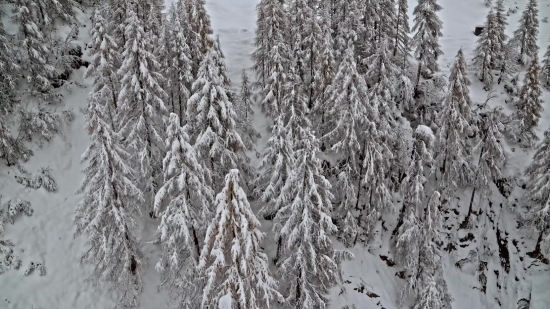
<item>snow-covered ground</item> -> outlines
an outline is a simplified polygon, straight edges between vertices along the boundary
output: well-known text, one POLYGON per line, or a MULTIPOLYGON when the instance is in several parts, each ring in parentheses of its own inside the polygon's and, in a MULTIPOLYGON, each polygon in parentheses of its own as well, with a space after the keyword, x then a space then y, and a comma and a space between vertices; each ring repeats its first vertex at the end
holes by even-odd
MULTIPOLYGON (((65 94, 64 105, 75 113, 75 119, 65 136, 55 138, 53 142, 38 150, 25 166, 31 173, 42 167, 50 166, 58 186, 58 193, 48 193, 43 189, 27 191, 13 179, 18 170, 12 167, 0 166, 0 192, 3 202, 17 197, 30 201, 34 210, 33 217, 18 217, 14 225, 7 225, 4 232, 7 238, 14 242, 16 254, 23 260, 22 269, 9 271, 0 276, 0 309, 105 309, 113 306, 108 286, 92 287, 86 280, 89 268, 80 264, 79 258, 86 249, 85 238, 74 238, 73 214, 80 197, 76 192, 82 179, 80 157, 90 141, 84 129, 84 118, 81 112, 85 107, 92 80, 82 78, 85 68, 73 72, 71 79, 82 84, 85 88, 73 87, 72 92, 65 94), (24 272, 32 262, 45 264, 46 276, 41 276, 36 272, 24 277, 24 272)), ((466 265, 460 270, 454 264, 465 256, 477 240, 445 257, 445 276, 454 299, 453 309, 494 308, 517 308, 518 299, 531 297, 531 309, 550 308, 550 277, 547 266, 526 257, 526 252, 533 250, 536 236, 516 230, 515 216, 507 206, 523 193, 516 187, 511 196, 505 200, 496 189, 491 198, 492 208, 505 238, 501 240, 510 253, 510 272, 504 273, 500 264, 498 251, 490 259, 486 295, 474 288, 480 286, 476 278, 474 265, 466 265)), ((367 247, 359 246, 351 250, 356 256, 355 260, 344 264, 344 283, 332 291, 333 309, 354 304, 357 309, 397 308, 397 298, 404 281, 395 275, 400 269, 392 264, 387 236, 367 247)), ((231 79, 238 86, 242 69, 249 69, 252 64, 250 57, 253 48, 255 21, 255 6, 259 0, 206 0, 215 34, 219 35, 231 79)), ((440 15, 444 25, 441 43, 445 55, 440 58, 441 67, 447 73, 458 50, 463 47, 466 58, 470 60, 477 38, 473 34, 474 27, 483 23, 488 10, 481 0, 439 0, 443 10, 440 15)), ((153 268, 157 260, 158 246, 147 243, 152 240, 156 222, 148 218, 141 235, 144 251, 150 260, 149 268, 145 280, 146 287, 143 295, 141 308, 166 308, 167 294, 156 289, 160 278, 153 268)), ((508 146, 505 176, 520 175, 530 161, 532 154, 515 146, 515 152, 508 146)), ((269 135, 267 128, 271 123, 257 110, 253 125, 263 135, 255 150, 261 151, 269 135)), ((509 16, 508 35, 515 29, 526 0, 507 0, 507 7, 519 8, 518 12, 509 16)), ((475 103, 483 103, 488 95, 472 75, 471 95, 475 103)), ((542 55, 550 39, 550 25, 541 22, 539 40, 542 55)), ((90 22, 87 14, 81 13, 78 18, 86 27, 80 30, 80 39, 84 45, 89 39, 90 22)), ((501 87, 495 87, 497 97, 489 104, 504 106, 506 114, 512 110, 503 102, 506 96, 501 87)), ((471 192, 467 190, 457 193, 462 212, 459 216, 464 216, 471 192)), ((545 108, 538 129, 539 134, 550 127, 550 108, 545 108)), ((550 0, 539 0, 539 20, 550 15, 550 0)), ((495 231, 487 231, 489 241, 496 241, 495 231)), ((543 100, 550 104, 550 92, 544 91, 543 100)), ((416 1, 409 0, 411 14, 416 1)), ((271 251, 272 247, 266 244, 266 251, 271 251)), ((388 222, 395 222, 395 218, 388 218, 388 222)), ((395 226, 387 225, 391 232, 395 226)), ((256 163, 256 158, 251 152, 251 157, 256 163)), ((458 233, 457 238, 466 236, 458 233)))

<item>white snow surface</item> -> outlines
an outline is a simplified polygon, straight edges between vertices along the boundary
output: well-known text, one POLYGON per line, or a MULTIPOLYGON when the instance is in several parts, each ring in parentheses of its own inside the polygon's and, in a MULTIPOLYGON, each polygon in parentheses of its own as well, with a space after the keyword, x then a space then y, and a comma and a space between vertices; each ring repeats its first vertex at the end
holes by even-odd
MULTIPOLYGON (((87 248, 84 237, 74 238, 74 211, 81 197, 76 192, 83 177, 80 159, 90 140, 84 129, 84 116, 81 111, 85 108, 93 80, 82 78, 85 69, 81 68, 72 74, 71 80, 81 83, 85 88, 74 87, 70 93, 65 91, 64 107, 74 111, 76 118, 64 137, 58 137, 44 147, 35 149, 35 154, 25 166, 31 173, 42 167, 50 166, 59 189, 57 193, 48 193, 43 189, 28 191, 14 181, 17 168, 0 166, 0 192, 3 202, 13 198, 21 198, 31 202, 34 213, 32 217, 19 216, 14 224, 5 226, 5 236, 14 242, 16 252, 24 262, 20 270, 11 270, 0 276, 0 309, 105 309, 114 306, 108 285, 92 286, 86 281, 90 268, 80 264, 79 258, 87 248), (36 272, 28 276, 22 275, 31 262, 44 263, 47 273, 44 277, 36 272)), ((479 292, 474 265, 465 265, 461 270, 453 265, 468 254, 469 246, 444 255, 445 266, 444 271, 453 299, 453 309, 494 308, 517 308, 518 299, 531 297, 531 309, 550 308, 550 277, 547 266, 526 256, 526 252, 533 250, 536 236, 517 229, 516 218, 509 207, 523 192, 518 185, 506 200, 495 188, 491 198, 492 208, 499 220, 499 229, 505 232, 511 267, 509 273, 504 273, 499 264, 499 252, 493 252, 488 272, 487 294, 479 292)), ((397 300, 404 281, 395 275, 401 270, 391 262, 389 237, 396 224, 396 215, 384 217, 386 231, 380 234, 366 247, 359 245, 351 250, 356 259, 343 265, 344 283, 331 291, 332 309, 340 309, 346 305, 355 305, 357 309, 398 309, 397 300)), ((230 76, 237 88, 242 70, 252 66, 250 55, 253 50, 256 0, 207 0, 207 9, 210 14, 215 34, 219 35, 230 76)), ((458 49, 462 48, 469 62, 477 39, 473 34, 474 27, 484 22, 487 11, 483 0, 440 0, 444 36, 440 40, 444 54, 439 60, 444 71, 448 72, 458 49)), ((147 218, 139 235, 150 264, 144 280, 145 290, 142 297, 141 308, 168 308, 166 292, 158 291, 159 276, 154 269, 160 247, 151 243, 158 221, 147 218)), ((521 175, 532 158, 533 152, 524 150, 503 140, 507 156, 505 176, 521 175)), ((269 136, 267 129, 270 123, 257 107, 253 125, 263 135, 255 149, 261 152, 269 136)), ((507 0, 507 7, 519 8, 518 12, 509 16, 508 35, 512 34, 527 0, 507 0)), ((470 88, 475 103, 483 103, 487 95, 482 85, 471 75, 473 83, 470 88)), ((465 217, 471 190, 456 191, 460 217, 465 217)), ((549 24, 541 23, 539 37, 540 57, 549 43, 550 29, 549 24)), ((87 27, 80 30, 80 39, 83 46, 88 42, 90 26, 89 14, 81 13, 77 17, 87 27)), ((495 86, 497 98, 491 101, 490 106, 501 105, 508 114, 512 111, 504 102, 506 95, 501 86, 495 86)), ((537 132, 540 136, 550 126, 550 108, 545 108, 537 132)), ((550 0, 539 0, 539 20, 550 15, 550 0)), ((270 256, 275 250, 275 246, 267 236, 264 247, 270 256)), ((544 91, 542 100, 550 104, 550 92, 544 91)), ((410 0, 411 26, 413 9, 416 1, 410 0)), ((262 222, 264 231, 269 231, 270 222, 262 222)), ((252 149, 250 155, 254 165, 258 163, 252 149)), ((456 237, 464 237, 467 231, 461 230, 456 237)), ((335 246, 341 249, 341 244, 334 240, 335 246)))

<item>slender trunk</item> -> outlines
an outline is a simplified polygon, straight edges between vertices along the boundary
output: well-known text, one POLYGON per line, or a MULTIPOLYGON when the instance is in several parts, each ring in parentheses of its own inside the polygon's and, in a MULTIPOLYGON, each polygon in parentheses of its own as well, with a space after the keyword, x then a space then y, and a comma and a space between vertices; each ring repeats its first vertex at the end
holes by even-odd
MULTIPOLYGON (((419 63, 417 72, 415 88, 415 92, 417 91, 420 79, 421 72, 422 66, 422 65, 423 64, 419 63)), ((421 57, 422 59, 422 56, 421 57)))
POLYGON ((274 262, 276 265, 280 257, 280 253, 282 245, 282 236, 279 236, 277 243, 277 250, 276 255, 274 261, 274 262))
MULTIPOLYGON (((361 189, 361 179, 364 166, 365 165, 361 164, 359 173, 359 177, 357 187, 356 205, 355 206, 356 210, 359 210, 359 201, 361 189)), ((363 158, 365 155, 366 142, 364 142, 362 156, 363 158)))
POLYGON ((393 56, 395 57, 397 54, 398 44, 399 30, 399 26, 401 15, 402 14, 398 14, 398 18, 396 27, 396 31, 394 47, 393 56))
MULTIPOLYGON (((460 228, 464 229, 468 228, 469 222, 470 217, 473 210, 473 203, 476 190, 478 188, 474 187, 472 193, 470 201, 469 208, 467 215, 463 222, 460 224, 460 228)), ((482 146, 480 153, 480 154, 478 162, 478 165, 481 160, 484 148, 482 146)), ((475 176, 476 180, 479 174, 479 169, 478 169, 475 176)))
POLYGON ((197 263, 200 256, 200 248, 199 241, 196 230, 194 226, 191 226, 193 238, 194 244, 196 250, 197 258, 197 263))

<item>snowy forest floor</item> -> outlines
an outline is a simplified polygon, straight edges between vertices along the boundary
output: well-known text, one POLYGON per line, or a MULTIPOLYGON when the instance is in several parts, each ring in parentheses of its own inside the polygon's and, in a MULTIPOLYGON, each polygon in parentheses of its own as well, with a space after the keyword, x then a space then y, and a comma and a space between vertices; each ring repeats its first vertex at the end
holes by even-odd
MULTIPOLYGON (((20 198, 30 201, 34 210, 33 216, 17 218, 15 224, 5 226, 5 236, 14 243, 16 252, 23 262, 22 269, 9 271, 0 276, 0 309, 105 309, 113 306, 108 286, 93 287, 86 282, 89 267, 81 265, 79 260, 86 247, 84 238, 74 238, 74 211, 81 197, 76 193, 82 178, 80 157, 90 141, 84 128, 84 110, 93 80, 83 78, 84 67, 72 73, 71 81, 81 84, 83 88, 76 86, 70 91, 64 90, 64 108, 70 108, 75 114, 75 119, 63 137, 57 137, 50 143, 39 149, 25 166, 31 172, 49 166, 58 185, 57 193, 49 193, 42 189, 29 191, 15 181, 14 176, 19 172, 13 167, 0 166, 0 191, 3 201, 20 198), (23 276, 32 263, 42 263, 48 272, 42 277, 36 272, 23 276)), ((550 276, 547 265, 525 254, 533 249, 537 237, 517 229, 516 216, 509 208, 522 193, 520 179, 508 198, 504 198, 495 186, 490 200, 493 222, 487 222, 487 237, 491 245, 493 255, 488 264, 486 294, 480 292, 474 263, 465 263, 460 270, 454 265, 477 246, 482 235, 477 235, 475 229, 471 231, 452 229, 459 248, 445 255, 445 274, 453 299, 453 309, 492 308, 517 308, 518 299, 531 299, 531 309, 550 308, 550 276)), ((393 265, 388 238, 395 226, 396 215, 385 219, 387 232, 380 225, 378 236, 367 246, 359 244, 351 250, 355 255, 355 260, 345 263, 343 269, 344 283, 332 291, 332 309, 354 304, 357 309, 398 308, 397 299, 404 281, 396 275, 401 269, 393 265)), ((215 34, 219 36, 230 76, 237 88, 242 70, 252 67, 250 55, 253 50, 256 0, 206 0, 215 34)), ((442 11, 440 17, 443 22, 443 36, 440 41, 445 54, 439 60, 444 72, 448 72, 458 48, 463 48, 466 58, 470 60, 477 38, 473 33, 474 27, 483 23, 488 10, 481 0, 441 0, 442 11)), ((157 289, 159 277, 154 268, 160 248, 151 243, 157 221, 148 218, 142 230, 141 241, 150 263, 145 280, 146 287, 142 299, 141 308, 167 308, 167 294, 157 289)), ((507 154, 505 176, 521 176, 533 155, 532 151, 524 151, 516 145, 509 145, 503 140, 507 154)), ((466 215, 471 189, 456 192, 456 199, 451 201, 454 211, 447 215, 446 226, 455 226, 466 215)), ((269 121, 257 108, 253 124, 262 136, 255 150, 261 152, 269 136, 269 121)), ((515 29, 526 0, 507 0, 508 8, 519 8, 518 12, 509 16, 508 35, 515 29)), ((543 98, 545 108, 537 131, 539 135, 550 126, 550 92, 544 91, 543 98)), ((470 89, 474 103, 483 103, 488 95, 474 76, 470 76, 473 82, 470 89)), ((88 13, 80 13, 77 18, 85 27, 80 30, 80 38, 83 48, 89 40, 90 19, 88 13)), ((488 104, 503 106, 506 113, 510 114, 511 108, 505 104, 506 93, 501 86, 494 86, 497 97, 488 104)), ((550 38, 550 25, 541 22, 539 40, 541 55, 550 38)), ((539 0, 540 20, 550 16, 550 0, 539 0)), ((265 247, 269 254, 275 248, 266 237, 265 247)), ((253 165, 258 163, 253 150, 249 153, 253 165)), ((269 222, 264 222, 263 230, 269 231, 269 222)), ((416 1, 410 0, 411 13, 416 1)))

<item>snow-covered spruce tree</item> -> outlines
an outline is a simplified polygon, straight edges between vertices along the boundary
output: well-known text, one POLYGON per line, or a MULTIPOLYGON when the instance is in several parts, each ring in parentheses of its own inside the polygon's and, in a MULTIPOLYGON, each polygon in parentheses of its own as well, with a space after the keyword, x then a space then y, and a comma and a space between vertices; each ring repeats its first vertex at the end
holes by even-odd
POLYGON ((538 124, 543 109, 541 100, 542 90, 539 81, 539 75, 540 67, 538 61, 538 57, 535 55, 527 71, 524 79, 524 83, 520 91, 516 108, 515 116, 519 121, 518 135, 521 136, 521 142, 524 147, 532 147, 538 139, 534 131, 538 124))
POLYGON ((164 63, 163 74, 166 79, 166 91, 169 97, 169 105, 172 112, 178 114, 182 126, 186 121, 186 110, 187 102, 190 96, 190 89, 194 79, 192 71, 193 64, 191 57, 191 51, 187 43, 187 37, 190 32, 187 23, 188 18, 183 0, 179 0, 172 8, 170 16, 170 21, 164 25, 168 30, 164 38, 164 46, 167 48, 164 63))
POLYGON ((203 59, 212 45, 213 41, 211 35, 213 32, 211 25, 210 18, 205 7, 205 0, 190 0, 185 1, 188 17, 189 26, 191 30, 188 36, 188 45, 190 49, 191 58, 193 62, 193 75, 197 78, 198 71, 203 59))
POLYGON ((53 88, 51 84, 51 80, 56 74, 55 69, 49 62, 50 52, 46 38, 40 27, 36 23, 39 8, 36 2, 29 0, 17 0, 14 2, 13 15, 13 20, 19 27, 19 31, 17 36, 19 40, 19 47, 21 51, 21 68, 24 72, 25 78, 29 81, 31 94, 36 96, 49 103, 57 103, 59 100, 53 92, 53 88))
POLYGON ((314 4, 309 0, 308 9, 308 17, 305 21, 305 26, 304 28, 305 34, 301 43, 303 51, 305 55, 304 60, 305 61, 304 66, 307 79, 307 84, 306 94, 308 98, 308 106, 311 110, 313 108, 317 97, 322 94, 322 89, 317 88, 317 83, 314 82, 315 77, 319 75, 322 69, 321 54, 325 49, 333 48, 332 41, 326 41, 324 37, 324 33, 319 15, 320 9, 311 6, 314 4), (326 47, 325 44, 331 44, 326 47))
POLYGON ((378 42, 378 47, 371 56, 365 59, 365 62, 368 68, 365 75, 365 79, 370 88, 378 88, 378 94, 382 95, 382 89, 389 92, 389 97, 392 98, 395 96, 395 89, 394 89, 398 79, 402 73, 402 71, 395 63, 394 59, 391 54, 392 53, 388 38, 378 42))
POLYGON ((546 53, 544 54, 544 58, 542 62, 542 66, 540 74, 540 78, 541 86, 545 87, 546 89, 550 90, 550 45, 549 43, 546 53))
POLYGON ((394 38, 396 11, 394 0, 368 0, 360 6, 364 11, 361 32, 359 32, 361 48, 357 51, 360 55, 359 58, 364 59, 370 57, 379 47, 379 43, 385 40, 394 38))
POLYGON ((270 117, 274 119, 280 115, 283 102, 283 98, 285 95, 285 85, 287 82, 287 72, 289 60, 289 51, 287 44, 283 42, 281 44, 275 45, 270 50, 268 59, 271 66, 270 74, 267 80, 264 88, 260 90, 260 96, 262 97, 261 106, 262 110, 270 117))
MULTIPOLYGON (((330 192, 331 184, 322 174, 321 162, 317 155, 319 145, 316 137, 307 125, 298 125, 307 123, 307 119, 291 120, 296 123, 295 152, 295 160, 292 171, 283 187, 281 194, 288 201, 276 212, 274 228, 275 235, 279 240, 277 263, 280 268, 281 280, 289 284, 283 289, 287 305, 308 309, 319 308, 327 308, 329 304, 327 294, 329 289, 337 284, 339 276, 339 266, 335 260, 336 256, 329 235, 334 233, 338 230, 333 223, 330 214, 332 210, 331 200, 333 196, 330 192)), ((297 107, 291 105, 288 110, 296 117, 306 117, 303 113, 293 110, 297 107)))
POLYGON ((528 225, 541 235, 536 247, 540 247, 542 241, 544 242, 543 247, 545 255, 549 253, 549 248, 548 243, 549 239, 548 235, 550 224, 549 216, 550 208, 550 188, 548 185, 550 182, 550 170, 547 168, 550 163, 550 130, 545 130, 542 142, 537 146, 535 154, 531 163, 525 173, 528 178, 525 193, 522 199, 522 204, 528 207, 528 211, 525 215, 528 225))
POLYGON ((85 194, 76 211, 75 222, 77 228, 76 235, 86 234, 90 248, 82 257, 82 261, 94 265, 91 277, 96 284, 100 284, 104 281, 113 285, 117 294, 118 303, 122 308, 139 305, 139 295, 142 289, 142 277, 144 269, 144 258, 135 235, 136 220, 141 214, 141 205, 144 201, 142 191, 132 182, 137 172, 127 163, 130 156, 121 146, 121 136, 111 128, 107 106, 108 102, 103 102, 99 100, 92 100, 88 107, 86 127, 91 135, 92 142, 81 158, 85 161, 89 161, 88 166, 84 169, 85 177, 79 192, 85 194))
POLYGON ((399 227, 396 239, 396 259, 400 265, 404 267, 408 272, 408 278, 406 287, 402 294, 402 300, 413 293, 417 278, 420 235, 422 228, 420 222, 422 218, 421 214, 424 207, 423 203, 426 193, 424 185, 429 174, 425 172, 425 167, 431 166, 434 161, 432 154, 432 149, 435 138, 432 131, 429 127, 423 125, 419 125, 413 134, 414 140, 412 152, 412 158, 406 172, 406 176, 403 180, 401 184, 400 190, 403 197, 403 221, 399 227))
POLYGON ((267 86, 268 80, 271 76, 273 66, 271 57, 277 55, 272 53, 272 47, 287 45, 285 38, 287 34, 287 17, 285 9, 281 1, 275 0, 262 0, 257 6, 257 19, 256 26, 257 26, 255 42, 255 50, 252 55, 252 59, 255 61, 253 68, 256 73, 257 82, 256 87, 263 89, 267 86))
MULTIPOLYGON (((122 55, 124 60, 118 73, 122 78, 120 82, 121 90, 118 97, 120 120, 121 125, 119 130, 125 138, 125 143, 133 152, 136 163, 139 167, 140 177, 140 185, 145 195, 147 202, 152 206, 154 196, 157 190, 157 184, 155 178, 160 172, 161 160, 164 156, 164 143, 163 138, 165 130, 163 122, 166 111, 164 100, 167 96, 161 86, 163 78, 160 72, 160 66, 155 57, 149 36, 144 32, 143 23, 137 16, 137 12, 144 9, 139 1, 128 4, 125 36, 126 42, 122 55)), ((153 207, 144 207, 148 209, 153 207)))
POLYGON ((487 90, 491 87, 493 80, 493 75, 492 70, 495 65, 497 54, 503 48, 500 46, 495 46, 496 41, 498 36, 496 19, 492 8, 488 13, 483 32, 477 42, 477 45, 475 50, 475 54, 472 60, 473 65, 476 71, 476 75, 480 81, 484 83, 487 90))
POLYGON ((441 29, 443 24, 436 14, 443 8, 437 2, 437 0, 419 0, 413 12, 414 18, 414 24, 412 31, 414 34, 411 40, 411 46, 414 51, 414 56, 418 63, 417 74, 415 84, 416 89, 420 81, 420 76, 422 72, 429 72, 431 73, 439 71, 439 67, 437 63, 437 58, 443 54, 439 44, 439 39, 442 35, 441 29))
POLYGON ((253 96, 250 82, 245 69, 243 69, 242 74, 240 94, 239 93, 235 108, 237 116, 236 121, 236 125, 241 134, 244 143, 247 149, 254 149, 254 145, 260 135, 252 126, 252 116, 254 113, 253 106, 255 104, 252 97, 253 96))
POLYGON ((495 30, 494 45, 495 49, 494 68, 500 68, 505 58, 506 54, 506 50, 508 41, 508 37, 506 34, 506 28, 508 24, 507 20, 506 9, 504 5, 504 0, 497 0, 495 7, 495 30))
POLYGON ((118 54, 119 50, 115 40, 109 33, 109 26, 105 16, 109 9, 108 5, 103 4, 95 9, 93 19, 93 27, 91 31, 92 40, 89 44, 89 52, 92 56, 92 60, 84 76, 88 78, 94 76, 94 88, 90 95, 90 101, 103 102, 107 116, 106 120, 111 125, 111 129, 116 131, 118 127, 117 118, 117 107, 119 88, 119 81, 116 77, 115 67, 118 60, 118 54))
POLYGON ((196 275, 195 269, 198 264, 204 231, 203 227, 206 221, 211 215, 210 211, 214 196, 213 190, 207 185, 203 170, 193 148, 189 143, 189 138, 184 128, 180 126, 179 116, 171 112, 167 129, 166 147, 168 150, 163 162, 164 183, 157 193, 155 199, 154 208, 161 221, 157 232, 163 247, 162 256, 156 267, 163 275, 163 285, 167 285, 171 292, 171 296, 179 301, 179 308, 185 308, 193 303, 193 293, 199 293, 193 282, 196 275))
POLYGON ((417 295, 413 309, 451 309, 453 300, 447 289, 446 282, 442 275, 442 266, 441 255, 437 243, 441 241, 442 237, 441 232, 443 219, 439 209, 441 204, 440 199, 440 192, 434 191, 430 198, 424 213, 419 251, 418 264, 419 269, 416 285, 417 295))
POLYGON ((370 137, 364 137, 365 123, 371 121, 374 112, 368 101, 367 86, 362 76, 358 74, 355 65, 353 47, 351 43, 334 79, 327 89, 323 106, 323 118, 327 120, 322 124, 322 132, 326 132, 321 139, 330 146, 330 151, 336 154, 338 160, 337 185, 340 189, 339 203, 335 212, 340 224, 341 237, 347 245, 351 245, 356 237, 357 230, 355 228, 358 222, 343 219, 350 217, 354 208, 357 208, 357 201, 360 184, 362 165, 360 157, 363 150, 364 139, 370 137), (349 227, 343 224, 352 224, 349 227))
POLYGON ((361 59, 364 59, 366 51, 368 51, 369 46, 365 46, 366 42, 366 38, 360 38, 360 36, 365 34, 364 23, 361 12, 362 8, 358 0, 352 0, 348 1, 337 1, 336 7, 339 12, 336 16, 332 17, 337 19, 336 28, 333 32, 334 42, 334 54, 337 65, 343 59, 349 44, 350 40, 354 43, 356 58, 355 60, 357 64, 360 64, 361 59), (359 52, 365 50, 364 54, 359 52))
POLYGON ((487 197, 491 192, 491 183, 497 180, 501 177, 501 170, 504 164, 505 156, 504 151, 499 140, 502 136, 502 132, 505 126, 501 123, 502 113, 502 106, 481 112, 477 116, 477 126, 479 130, 480 138, 477 144, 474 148, 474 152, 479 152, 479 159, 475 174, 474 181, 475 185, 472 192, 468 214, 459 227, 466 228, 470 227, 469 219, 473 211, 473 203, 476 191, 479 190, 483 197, 487 197))
POLYGON ((502 60, 499 64, 500 74, 498 81, 498 85, 499 84, 504 81, 505 87, 515 86, 513 81, 518 71, 518 62, 517 64, 518 52, 516 47, 517 43, 513 40, 510 40, 505 46, 502 55, 502 60))
MULTIPOLYGON (((321 45, 321 49, 318 54, 318 67, 315 73, 312 77, 312 86, 316 90, 316 94, 313 99, 314 101, 312 112, 317 115, 319 115, 320 107, 326 100, 326 91, 328 86, 332 83, 335 73, 336 67, 334 53, 334 41, 332 37, 332 31, 330 27, 330 17, 326 9, 321 12, 324 14, 321 18, 324 20, 320 23, 323 34, 323 42, 321 45)), ((322 117, 320 126, 324 120, 322 117)))
POLYGON ((513 40, 517 42, 517 48, 519 51, 518 60, 520 64, 525 65, 530 62, 537 55, 539 48, 537 44, 537 39, 539 31, 538 6, 537 0, 529 0, 527 6, 523 12, 519 22, 519 27, 514 33, 513 40))
POLYGON ((260 195, 262 201, 266 203, 264 207, 260 210, 260 215, 267 218, 273 218, 279 208, 287 202, 286 197, 281 195, 281 191, 292 171, 294 159, 294 151, 291 132, 287 128, 284 123, 282 114, 276 120, 272 128, 272 133, 263 152, 259 167, 262 172, 255 181, 256 185, 256 193, 260 195))
POLYGON ((228 98, 227 94, 228 90, 224 84, 218 64, 221 60, 216 58, 220 56, 215 48, 211 47, 201 63, 196 79, 192 86, 192 97, 188 100, 187 111, 187 119, 190 129, 191 141, 195 148, 203 166, 212 179, 211 185, 214 189, 221 184, 221 181, 228 170, 239 166, 245 148, 240 136, 236 130, 235 118, 236 114, 233 108, 233 104, 228 98))
POLYGON ((400 63, 400 67, 404 70, 408 67, 408 58, 410 54, 410 36, 409 38, 410 30, 408 14, 408 0, 398 0, 395 26, 393 46, 393 58, 398 59, 398 63, 400 63))
POLYGON ((467 76, 467 69, 462 50, 460 49, 455 59, 449 78, 449 85, 448 92, 444 101, 444 106, 440 116, 439 122, 442 126, 438 132, 436 144, 437 163, 441 171, 440 187, 443 189, 442 193, 446 198, 459 187, 471 183, 472 169, 470 161, 471 147, 466 139, 471 133, 470 117, 472 102, 469 95, 469 89, 470 81, 467 76))
POLYGON ((225 178, 225 183, 223 189, 217 196, 215 201, 216 213, 206 232, 205 243, 201 251, 200 261, 198 265, 199 277, 205 282, 202 294, 201 308, 214 308, 218 303, 220 298, 230 293, 235 308, 249 308, 254 309, 269 308, 276 302, 283 302, 283 297, 277 290, 277 281, 270 275, 268 258, 266 254, 262 252, 261 243, 264 234, 259 230, 261 224, 253 212, 244 191, 239 184, 239 170, 231 169, 225 178))

